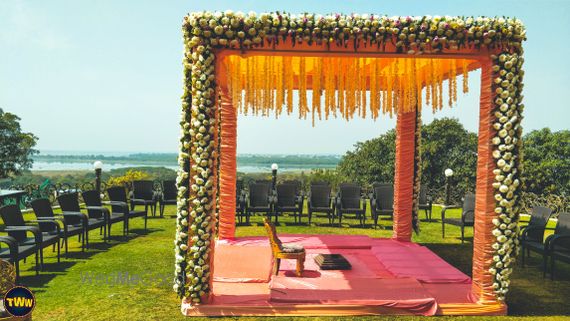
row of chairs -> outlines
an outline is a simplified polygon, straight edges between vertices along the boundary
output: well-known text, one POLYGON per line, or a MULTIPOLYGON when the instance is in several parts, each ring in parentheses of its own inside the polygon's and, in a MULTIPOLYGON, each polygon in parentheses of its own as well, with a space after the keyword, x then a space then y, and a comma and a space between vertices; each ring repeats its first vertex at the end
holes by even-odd
MULTIPOLYGON (((311 224, 313 213, 321 213, 326 215, 331 225, 338 219, 338 225, 342 223, 343 215, 353 215, 360 221, 361 227, 365 225, 368 199, 370 199, 371 212, 375 227, 377 227, 380 216, 393 217, 393 207, 394 189, 392 183, 374 183, 371 194, 367 194, 359 184, 349 183, 340 184, 337 193, 333 194, 331 185, 326 182, 311 182, 308 195, 304 195, 299 181, 286 181, 278 183, 273 190, 271 181, 257 181, 250 183, 247 192, 244 188, 243 181, 238 180, 236 185, 236 211, 239 222, 243 222, 243 217, 249 225, 250 217, 256 213, 265 213, 269 218, 274 217, 276 223, 282 213, 292 213, 296 222, 300 223, 303 216, 304 202, 307 198, 307 211, 308 223, 311 224)), ((422 186, 420 194, 420 210, 424 210, 427 218, 431 219, 431 202, 427 196, 427 191, 422 186)))
POLYGON ((570 264, 570 213, 562 213, 558 214, 556 228, 555 226, 554 233, 545 238, 545 231, 548 230, 548 225, 553 215, 553 211, 549 208, 541 206, 535 206, 532 210, 529 224, 521 230, 520 238, 521 246, 521 262, 524 267, 527 257, 530 257, 530 252, 536 252, 542 255, 543 259, 543 276, 546 276, 549 268, 548 262, 550 259, 550 271, 551 279, 554 279, 555 271, 555 261, 559 260, 570 264))
POLYGON ((124 237, 128 236, 130 219, 141 217, 144 219, 144 229, 147 229, 148 210, 151 204, 133 199, 129 202, 126 191, 124 187, 112 187, 107 189, 111 210, 104 206, 100 192, 95 190, 85 191, 81 193, 87 213, 82 212, 78 193, 74 192, 60 195, 56 198, 63 214, 55 214, 49 199, 44 198, 36 199, 31 203, 36 219, 26 221, 18 205, 6 205, 0 209, 0 215, 5 225, 4 230, 8 235, 0 237, 0 243, 5 243, 8 247, 0 248, 0 259, 7 260, 15 265, 17 278, 19 275, 19 261, 33 255, 36 257, 36 274, 43 269, 43 249, 50 246, 57 251, 57 261, 60 262, 60 248, 64 246, 66 258, 68 253, 68 241, 70 237, 77 236, 82 245, 82 251, 89 247, 89 231, 99 229, 105 243, 109 240, 113 224, 122 223, 124 237), (135 205, 145 205, 145 210, 135 210, 135 205), (34 236, 29 238, 29 233, 34 236))

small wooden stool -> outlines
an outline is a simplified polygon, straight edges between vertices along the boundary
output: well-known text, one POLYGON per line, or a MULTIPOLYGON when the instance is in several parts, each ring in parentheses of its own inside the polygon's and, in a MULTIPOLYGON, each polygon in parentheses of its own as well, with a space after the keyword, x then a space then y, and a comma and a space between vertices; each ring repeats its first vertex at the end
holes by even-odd
POLYGON ((277 236, 276 229, 274 225, 266 218, 264 218, 264 225, 268 233, 269 239, 271 246, 273 255, 274 263, 274 274, 277 275, 279 270, 281 259, 292 259, 296 260, 296 275, 300 278, 304 269, 304 263, 306 255, 305 249, 302 246, 294 244, 287 245, 283 245, 277 236))

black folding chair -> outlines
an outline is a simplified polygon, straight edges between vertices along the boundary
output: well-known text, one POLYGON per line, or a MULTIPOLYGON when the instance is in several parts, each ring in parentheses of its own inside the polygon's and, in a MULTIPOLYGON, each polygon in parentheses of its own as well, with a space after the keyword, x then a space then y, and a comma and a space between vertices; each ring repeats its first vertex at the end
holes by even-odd
POLYGON ((288 212, 293 213, 295 222, 301 223, 301 221, 303 202, 299 195, 298 189, 298 185, 291 183, 281 183, 276 186, 276 196, 274 208, 275 217, 275 221, 277 224, 279 215, 288 212))
POLYGON ((89 231, 96 229, 104 230, 104 242, 107 242, 107 221, 104 212, 100 211, 89 211, 88 215, 81 212, 79 201, 79 194, 75 192, 72 193, 62 194, 57 197, 58 202, 62 211, 64 215, 69 214, 79 214, 84 215, 85 218, 82 221, 84 225, 84 231, 85 247, 89 249, 89 231))
POLYGON ((555 272, 555 261, 559 260, 570 264, 570 213, 560 213, 558 217, 558 222, 554 234, 547 237, 546 244, 546 249, 543 260, 544 262, 544 271, 546 271, 547 258, 551 257, 551 279, 554 280, 555 272))
MULTIPOLYGON (((32 200, 31 204, 37 220, 40 221, 46 220, 49 221, 61 222, 63 226, 63 230, 60 231, 60 237, 65 247, 65 255, 67 258, 68 252, 68 238, 77 235, 81 238, 83 252, 85 246, 84 231, 84 221, 86 218, 84 214, 70 213, 65 213, 61 215, 55 215, 50 202, 49 199, 43 198, 32 200)), ((39 224, 41 229, 43 224, 41 221, 39 224)))
POLYGON ((237 216, 240 223, 242 223, 243 217, 246 216, 245 210, 246 206, 246 193, 244 188, 244 184, 242 180, 237 180, 236 183, 236 216, 237 216))
MULTIPOLYGON (((9 236, 0 236, 0 259, 7 261, 15 265, 16 275, 16 282, 19 280, 20 272, 19 261, 24 259, 31 255, 35 255, 35 267, 36 275, 40 274, 39 273, 39 267, 40 263, 39 256, 39 245, 40 241, 36 239, 36 242, 25 244, 20 244, 16 238, 9 236), (1 247, 2 243, 7 245, 9 247, 1 247)), ((40 232, 35 232, 38 234, 40 232)))
POLYGON ((162 183, 162 194, 160 200, 160 217, 163 217, 166 204, 167 205, 177 205, 177 197, 178 191, 176 185, 176 180, 163 180, 162 183))
POLYGON ((552 210, 546 207, 540 206, 536 206, 532 208, 529 224, 523 228, 520 234, 521 256, 521 263, 524 268, 526 256, 530 257, 531 250, 532 251, 543 254, 545 249, 544 235, 546 227, 552 214, 552 210))
POLYGON ((150 206, 154 217, 156 215, 156 211, 157 199, 156 195, 154 191, 154 182, 150 180, 136 180, 132 182, 133 194, 131 200, 131 210, 134 210, 136 205, 145 205, 145 211, 147 211, 150 206))
POLYGON ((381 215, 388 216, 392 219, 394 211, 393 205, 394 195, 394 188, 392 183, 373 183, 373 190, 371 200, 371 213, 373 217, 375 227, 379 226, 378 225, 378 221, 381 215))
POLYGON ((326 214, 330 225, 334 223, 334 214, 333 199, 331 196, 331 187, 329 183, 323 182, 315 182, 310 184, 310 191, 308 197, 308 216, 309 224, 311 224, 312 218, 313 213, 322 213, 326 214))
POLYGON ((454 206, 444 206, 441 213, 442 217, 441 219, 442 225, 442 238, 445 238, 445 224, 451 224, 449 225, 459 226, 461 229, 461 240, 464 244, 464 231, 465 227, 473 227, 474 225, 475 194, 468 194, 465 195, 462 207, 454 206), (445 218, 446 211, 450 209, 456 209, 461 207, 462 211, 460 219, 454 218, 445 218))
POLYGON ((420 188, 418 210, 424 210, 426 216, 426 220, 431 221, 432 219, 432 198, 428 196, 427 191, 427 189, 423 184, 420 188))
POLYGON ((107 193, 110 201, 111 209, 112 213, 121 213, 126 216, 127 220, 126 222, 127 226, 127 234, 129 233, 130 225, 130 220, 134 218, 140 217, 144 217, 144 227, 146 232, 147 228, 148 211, 132 210, 129 209, 127 195, 125 188, 120 186, 115 186, 107 188, 107 193))
POLYGON ((249 191, 248 202, 246 208, 246 223, 249 224, 251 213, 265 213, 270 218, 272 209, 273 197, 273 193, 271 189, 271 183, 263 182, 257 182, 249 184, 249 191))
POLYGON ((107 227, 107 237, 110 238, 112 225, 114 223, 123 222, 123 236, 127 236, 128 221, 128 217, 124 213, 120 212, 111 212, 108 208, 104 207, 102 203, 101 198, 99 191, 94 190, 82 192, 82 196, 86 206, 88 213, 89 217, 104 217, 106 221, 107 227))
POLYGON ((336 215, 339 220, 339 226, 341 225, 343 216, 345 214, 355 214, 356 218, 360 221, 360 225, 364 227, 366 216, 365 217, 367 205, 365 200, 362 196, 362 189, 360 185, 351 183, 343 183, 339 185, 339 189, 336 204, 336 215))

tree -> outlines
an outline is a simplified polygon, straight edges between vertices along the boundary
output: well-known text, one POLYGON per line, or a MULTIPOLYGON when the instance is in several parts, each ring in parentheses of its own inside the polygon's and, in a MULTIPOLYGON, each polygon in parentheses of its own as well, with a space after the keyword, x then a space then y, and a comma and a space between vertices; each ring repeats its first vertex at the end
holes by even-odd
POLYGON ((524 167, 523 176, 523 181, 526 191, 541 195, 549 193, 570 195, 570 130, 563 130, 553 133, 548 127, 543 129, 531 131, 523 137, 523 163, 524 167))
POLYGON ((15 175, 21 174, 22 172, 31 168, 33 161, 31 156, 39 151, 34 149, 38 138, 31 133, 22 132, 19 122, 20 118, 16 115, 11 113, 5 112, 0 108, 0 178, 4 178, 15 175))
POLYGON ((355 143, 355 150, 346 152, 338 166, 339 175, 354 180, 361 184, 370 184, 375 181, 382 182, 393 182, 394 178, 395 143, 396 135, 395 130, 390 130, 377 138, 362 142, 355 143))
MULTIPOLYGON (((467 131, 457 119, 449 118, 435 119, 432 123, 422 127, 422 142, 420 148, 422 162, 421 166, 422 172, 422 184, 427 185, 430 190, 437 190, 441 192, 445 183, 444 170, 451 167, 454 171, 454 194, 455 198, 468 190, 474 190, 476 173, 477 151, 477 135, 467 131)), ((338 167, 339 173, 343 176, 364 184, 370 184, 375 181, 384 182, 393 182, 394 178, 395 144, 396 135, 393 129, 379 137, 363 142, 356 143, 354 151, 348 151, 343 157, 338 167)))

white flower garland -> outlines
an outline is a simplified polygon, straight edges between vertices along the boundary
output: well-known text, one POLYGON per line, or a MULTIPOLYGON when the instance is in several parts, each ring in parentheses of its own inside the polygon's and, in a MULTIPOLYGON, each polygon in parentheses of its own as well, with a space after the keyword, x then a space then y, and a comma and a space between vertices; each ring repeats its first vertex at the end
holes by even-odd
POLYGON ((191 13, 185 18, 183 28, 185 47, 184 71, 185 77, 185 88, 182 100, 181 132, 178 180, 177 228, 175 244, 175 276, 174 289, 181 297, 189 297, 193 303, 200 303, 210 292, 210 245, 215 233, 215 201, 214 163, 217 156, 213 137, 215 130, 214 104, 215 98, 214 48, 238 48, 242 49, 275 45, 282 41, 330 46, 353 46, 355 51, 362 46, 376 46, 379 51, 384 51, 387 44, 395 47, 396 52, 412 54, 432 53, 463 48, 499 49, 504 53, 494 59, 496 122, 493 127, 498 131, 492 142, 497 147, 493 154, 497 161, 495 183, 497 204, 494 235, 498 238, 493 248, 496 252, 493 268, 488 271, 495 276, 494 288, 498 299, 503 300, 509 285, 509 277, 517 250, 518 193, 520 189, 520 159, 522 96, 522 46, 526 31, 520 20, 503 18, 434 16, 412 17, 391 17, 365 14, 341 15, 291 14, 278 12, 257 14, 228 11, 191 13))
POLYGON ((496 161, 496 167, 493 171, 495 178, 493 185, 496 191, 495 197, 496 203, 495 213, 498 217, 492 220, 496 228, 491 232, 498 239, 491 247, 496 251, 493 260, 493 265, 488 271, 494 275, 493 288, 499 300, 504 300, 510 283, 510 275, 519 251, 519 227, 518 223, 519 205, 519 196, 521 189, 520 177, 522 168, 522 161, 520 152, 522 140, 522 129, 521 125, 523 106, 522 101, 523 97, 521 93, 523 88, 522 80, 524 73, 522 69, 523 59, 519 54, 507 52, 493 57, 493 75, 495 98, 495 120, 493 127, 496 131, 496 135, 492 140, 494 145, 493 156, 496 161))

